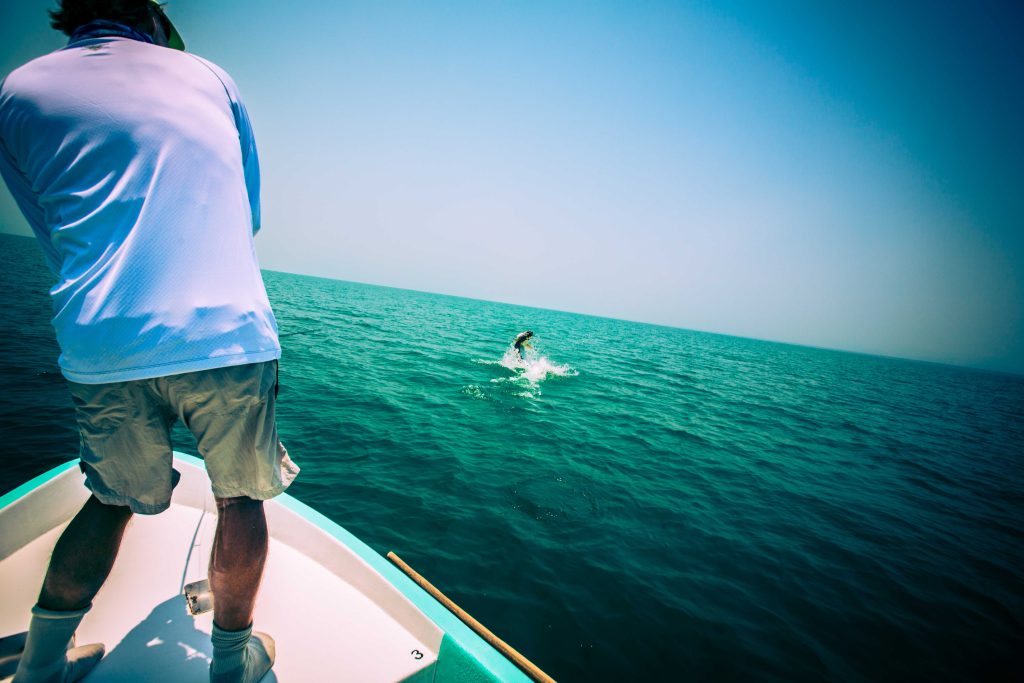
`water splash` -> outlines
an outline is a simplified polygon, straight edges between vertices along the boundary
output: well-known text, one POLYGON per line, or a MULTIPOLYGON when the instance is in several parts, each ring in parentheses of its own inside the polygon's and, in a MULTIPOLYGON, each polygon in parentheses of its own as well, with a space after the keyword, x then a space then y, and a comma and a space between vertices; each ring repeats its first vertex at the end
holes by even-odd
POLYGON ((531 398, 537 389, 539 383, 550 376, 559 377, 576 376, 579 372, 567 364, 559 364, 552 361, 533 346, 523 348, 522 358, 511 343, 498 364, 505 368, 511 370, 515 373, 512 377, 491 379, 492 382, 510 381, 526 385, 524 395, 531 398))
POLYGON ((535 347, 525 347, 522 358, 511 343, 500 359, 476 359, 472 362, 480 365, 503 368, 512 372, 491 378, 488 385, 469 385, 462 388, 462 393, 473 398, 482 399, 498 399, 510 396, 532 399, 540 395, 540 385, 546 379, 552 377, 574 377, 580 373, 568 364, 560 364, 551 360, 535 347), (492 386, 495 391, 490 391, 487 386, 492 386))

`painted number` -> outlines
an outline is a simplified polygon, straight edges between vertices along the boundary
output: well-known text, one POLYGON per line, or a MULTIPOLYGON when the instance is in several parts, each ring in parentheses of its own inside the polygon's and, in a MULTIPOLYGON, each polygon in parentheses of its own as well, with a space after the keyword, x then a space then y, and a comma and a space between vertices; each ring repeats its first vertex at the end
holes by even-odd
POLYGON ((413 655, 414 659, 418 660, 423 658, 423 653, 418 650, 414 650, 410 653, 413 655))

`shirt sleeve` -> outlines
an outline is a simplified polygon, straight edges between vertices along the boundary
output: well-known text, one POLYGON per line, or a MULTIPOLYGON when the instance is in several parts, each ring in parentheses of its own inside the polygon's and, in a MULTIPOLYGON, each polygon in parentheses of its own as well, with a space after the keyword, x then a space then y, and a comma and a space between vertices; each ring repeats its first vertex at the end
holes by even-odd
POLYGON ((231 103, 240 139, 244 175, 252 216, 253 235, 260 231, 260 176, 258 156, 253 132, 246 108, 241 102, 236 100, 231 103))
POLYGON ((39 203, 36 194, 32 191, 31 184, 19 167, 2 139, 0 139, 0 173, 19 208, 37 237, 37 240, 41 246, 48 265, 53 273, 59 274, 61 266, 61 259, 56 249, 51 242, 50 233, 45 222, 45 214, 39 203))
POLYGON ((240 142, 244 176, 251 211, 253 235, 257 233, 261 226, 260 197, 260 177, 258 156, 251 124, 247 111, 241 100, 237 86, 228 74, 222 69, 211 62, 193 54, 187 53, 208 68, 219 80, 227 93, 240 142))

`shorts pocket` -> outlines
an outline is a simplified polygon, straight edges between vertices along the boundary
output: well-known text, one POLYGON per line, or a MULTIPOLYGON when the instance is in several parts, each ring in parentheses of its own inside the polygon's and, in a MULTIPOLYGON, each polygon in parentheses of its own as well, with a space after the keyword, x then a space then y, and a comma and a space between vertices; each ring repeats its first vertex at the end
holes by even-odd
POLYGON ((116 383, 92 385, 69 383, 72 397, 76 411, 76 417, 81 433, 93 437, 100 437, 114 433, 134 415, 135 409, 129 398, 126 383, 116 383))

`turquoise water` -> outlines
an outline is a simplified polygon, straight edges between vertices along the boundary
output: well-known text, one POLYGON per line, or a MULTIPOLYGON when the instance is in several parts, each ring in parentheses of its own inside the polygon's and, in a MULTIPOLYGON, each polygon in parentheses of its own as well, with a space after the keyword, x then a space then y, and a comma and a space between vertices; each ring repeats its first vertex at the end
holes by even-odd
MULTIPOLYGON (((303 473, 290 491, 382 552, 394 550, 459 604, 560 681, 710 680, 1015 680, 1024 672, 1024 377, 754 341, 600 318, 269 272, 264 274, 282 331, 280 431, 303 473), (509 342, 524 328, 536 332, 534 355, 520 368, 507 354, 509 342)), ((0 290, 7 315, 0 321, 0 433, 7 448, 1 491, 76 455, 71 405, 58 370, 46 294, 50 278, 31 240, 0 235, 0 290)))

